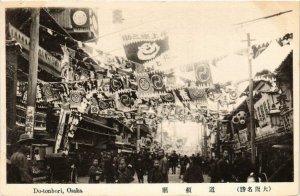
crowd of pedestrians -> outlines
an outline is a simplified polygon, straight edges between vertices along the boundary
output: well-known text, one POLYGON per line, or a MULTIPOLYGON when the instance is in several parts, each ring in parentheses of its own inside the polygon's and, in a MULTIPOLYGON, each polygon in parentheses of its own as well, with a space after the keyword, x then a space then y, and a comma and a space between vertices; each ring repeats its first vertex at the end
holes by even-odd
MULTIPOLYGON (((68 155, 69 159, 65 158, 66 162, 60 163, 55 160, 54 162, 61 166, 65 165, 70 169, 61 169, 66 172, 57 172, 63 179, 57 183, 76 183, 77 180, 73 173, 78 173, 82 176, 89 176, 88 183, 130 183, 134 181, 136 175, 139 183, 143 183, 146 181, 149 183, 169 183, 169 174, 177 175, 181 182, 192 183, 200 183, 204 182, 204 175, 210 176, 210 183, 245 182, 259 181, 262 177, 257 175, 252 166, 251 161, 245 152, 234 158, 230 157, 228 151, 224 150, 220 158, 215 157, 213 158, 204 157, 199 154, 189 156, 179 154, 174 151, 167 155, 162 149, 157 152, 150 152, 144 151, 137 153, 116 153, 102 152, 89 157, 85 157, 85 153, 78 153, 76 158, 72 159, 70 154, 68 155)), ((8 168, 8 182, 15 183, 33 183, 30 169, 30 163, 27 156, 28 150, 27 145, 20 145, 7 162, 8 168)), ((50 171, 48 175, 54 176, 55 171, 50 171)), ((56 164, 54 169, 58 168, 56 164)))
MULTIPOLYGON (((190 156, 177 154, 174 150, 171 154, 164 153, 161 149, 158 153, 144 153, 124 155, 120 154, 109 158, 113 162, 106 162, 113 167, 111 168, 104 167, 102 170, 99 166, 92 165, 89 172, 90 178, 90 183, 97 183, 101 182, 112 183, 129 183, 134 181, 134 175, 136 174, 139 183, 144 183, 146 179, 143 178, 147 177, 147 183, 169 183, 169 174, 177 175, 181 182, 192 183, 201 183, 205 181, 203 175, 206 175, 210 177, 211 183, 242 182, 250 181, 254 179, 253 168, 250 160, 245 153, 233 160, 229 159, 229 154, 227 150, 224 151, 220 159, 216 158, 210 159, 202 156, 198 153, 197 155, 193 154, 190 156), (92 181, 95 175, 99 175, 98 181, 92 181), (94 171, 97 166, 99 172, 94 171), (179 170, 179 174, 175 172, 179 170)), ((98 162, 96 158, 96 163, 98 162)))

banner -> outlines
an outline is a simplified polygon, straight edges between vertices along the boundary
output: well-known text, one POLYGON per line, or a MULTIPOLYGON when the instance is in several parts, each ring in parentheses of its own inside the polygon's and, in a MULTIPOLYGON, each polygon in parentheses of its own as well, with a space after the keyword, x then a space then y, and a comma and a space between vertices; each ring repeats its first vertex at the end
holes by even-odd
POLYGON ((285 34, 281 39, 280 37, 277 41, 280 46, 289 45, 291 41, 293 38, 293 33, 289 33, 285 34))
POLYGON ((70 91, 70 108, 79 108, 81 105, 82 97, 79 91, 70 91))
POLYGON ((151 83, 148 73, 143 73, 145 74, 138 74, 136 77, 137 84, 138 88, 138 93, 143 94, 150 94, 154 93, 154 90, 151 83))
POLYGON ((102 110, 113 109, 117 106, 116 105, 114 100, 106 99, 108 100, 99 100, 98 105, 99 103, 99 109, 102 110))
POLYGON ((120 79, 122 78, 111 78, 110 81, 110 91, 113 92, 114 92, 124 89, 124 85, 122 80, 120 79))
POLYGON ((164 82, 164 77, 162 72, 151 72, 149 73, 137 74, 136 79, 138 87, 138 90, 139 94, 148 94, 157 93, 161 93, 166 91, 166 88, 164 82))
POLYGON ((44 84, 43 87, 43 93, 45 97, 46 102, 54 101, 55 100, 53 92, 52 85, 50 84, 44 84))
POLYGON ((147 33, 139 35, 137 34, 125 35, 123 37, 124 49, 128 60, 141 64, 143 64, 145 67, 162 66, 163 62, 167 57, 167 51, 169 50, 168 37, 165 33, 155 34, 157 33, 147 33))
POLYGON ((174 95, 172 90, 168 91, 167 91, 165 95, 160 95, 160 97, 162 101, 162 103, 166 104, 167 102, 167 104, 174 103, 175 103, 175 95, 174 95))
POLYGON ((213 83, 212 78, 210 67, 211 66, 207 63, 195 63, 194 65, 194 69, 196 80, 198 84, 198 86, 206 88, 210 87, 212 84, 213 83))
POLYGON ((191 101, 200 103, 204 105, 207 104, 207 97, 206 93, 204 89, 192 88, 188 88, 189 96, 190 94, 191 101))
POLYGON ((136 113, 132 112, 125 112, 124 114, 127 120, 128 119, 135 119, 136 113))
POLYGON ((174 90, 175 93, 178 98, 181 102, 191 101, 191 96, 190 98, 189 91, 186 89, 178 89, 174 90))
POLYGON ((151 72, 150 71, 149 76, 151 83, 152 86, 154 91, 155 92, 159 93, 164 92, 166 91, 164 81, 164 77, 162 72, 151 72))
POLYGON ((26 110, 26 114, 25 129, 25 133, 29 135, 30 138, 33 138, 34 129, 35 113, 35 107, 33 106, 27 106, 26 110))
POLYGON ((133 91, 123 91, 118 93, 116 105, 119 110, 124 111, 132 110, 134 105, 134 103, 137 98, 136 93, 133 91))
POLYGON ((257 58, 269 45, 271 43, 266 42, 268 43, 265 43, 261 45, 256 45, 258 46, 254 45, 252 47, 252 55, 253 59, 257 58))

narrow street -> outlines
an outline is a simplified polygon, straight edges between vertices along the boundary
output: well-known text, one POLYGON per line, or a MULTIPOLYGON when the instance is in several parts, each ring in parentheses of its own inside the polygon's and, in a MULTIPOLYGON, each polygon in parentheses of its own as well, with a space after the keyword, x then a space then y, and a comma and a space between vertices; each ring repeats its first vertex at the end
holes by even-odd
MULTIPOLYGON (((181 179, 179 179, 179 168, 177 168, 176 173, 177 174, 171 174, 171 170, 170 169, 169 176, 169 183, 182 183, 181 179)), ((83 184, 88 183, 89 177, 79 177, 78 179, 78 183, 81 184, 83 184)), ((210 177, 208 175, 204 174, 203 177, 204 179, 204 183, 209 183, 210 181, 210 177)), ((135 180, 131 183, 138 183, 138 179, 136 173, 134 176, 135 180)), ((147 175, 144 175, 144 183, 147 183, 147 175)))

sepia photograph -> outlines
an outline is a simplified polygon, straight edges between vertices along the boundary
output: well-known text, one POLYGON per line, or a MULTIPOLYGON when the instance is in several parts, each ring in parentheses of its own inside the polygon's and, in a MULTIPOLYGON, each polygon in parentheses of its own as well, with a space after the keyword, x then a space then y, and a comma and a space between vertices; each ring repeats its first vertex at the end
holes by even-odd
MULTIPOLYGON (((266 192, 274 195, 272 183, 298 183, 299 125, 299 14, 299 1, 291 2, 157 2, 106 2, 78 5, 74 2, 61 5, 8 4, 2 8, 3 24, 3 46, 1 51, 3 59, 3 77, 1 76, 2 109, 5 117, 1 119, 1 159, 4 164, 0 172, 5 184, 48 184, 42 188, 34 188, 28 194, 43 194, 47 193, 64 194, 64 190, 52 190, 50 184, 75 184, 80 187, 86 184, 154 184, 165 184, 158 189, 159 193, 168 195, 168 184, 192 183, 182 193, 189 194, 196 187, 206 184, 210 187, 203 193, 216 192, 213 187, 223 183, 236 185, 231 193, 248 192, 259 194, 266 192), (253 191, 240 185, 252 184, 253 191)), ((83 193, 81 188, 67 188, 66 193, 83 193)), ((223 194, 220 188, 216 194, 223 194)))

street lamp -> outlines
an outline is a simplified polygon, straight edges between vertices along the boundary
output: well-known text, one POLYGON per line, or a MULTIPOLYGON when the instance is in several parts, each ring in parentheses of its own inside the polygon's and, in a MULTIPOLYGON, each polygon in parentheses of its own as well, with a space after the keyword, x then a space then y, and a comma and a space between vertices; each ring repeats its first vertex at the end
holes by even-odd
POLYGON ((273 103, 272 108, 269 112, 269 114, 271 122, 271 127, 275 126, 279 126, 281 124, 280 117, 280 110, 276 108, 275 103, 274 105, 273 103))

